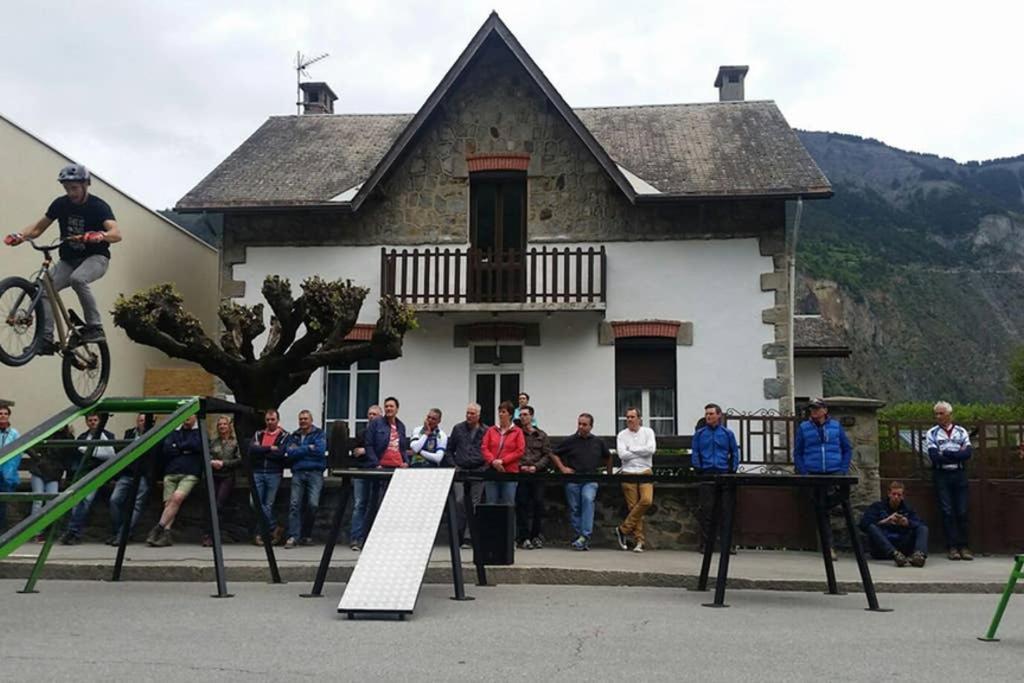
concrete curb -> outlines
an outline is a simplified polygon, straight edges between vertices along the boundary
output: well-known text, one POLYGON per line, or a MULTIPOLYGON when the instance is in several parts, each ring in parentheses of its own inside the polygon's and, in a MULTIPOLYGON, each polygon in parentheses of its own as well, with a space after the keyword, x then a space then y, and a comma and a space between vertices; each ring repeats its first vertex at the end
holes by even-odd
MULTIPOLYGON (((657 587, 696 590, 698 576, 691 574, 543 567, 512 567, 489 567, 487 571, 489 583, 501 584, 657 587)), ((125 564, 121 578, 127 581, 179 582, 215 582, 213 566, 145 564, 125 564)), ((902 582, 880 581, 875 583, 877 593, 1001 594, 1005 588, 1005 582, 902 582)), ((53 563, 46 565, 41 580, 91 580, 110 581, 113 563, 53 563)), ((824 581, 769 579, 735 577, 729 579, 728 590, 756 590, 822 592, 826 589, 824 581)), ((239 565, 227 566, 227 582, 269 582, 269 573, 266 565, 239 565)), ((316 565, 279 566, 282 579, 305 590, 312 585, 316 572, 316 565)), ((0 562, 0 579, 27 579, 32 569, 32 562, 0 562)), ((429 567, 426 573, 425 583, 442 584, 451 582, 451 570, 443 567, 429 567)), ((352 572, 352 566, 335 566, 330 569, 328 583, 345 583, 352 572)), ((839 590, 852 594, 862 593, 860 583, 840 580, 839 590)), ((475 567, 471 564, 464 564, 464 575, 468 588, 475 588, 475 567)), ((1015 593, 1024 593, 1024 586, 1018 586, 1015 593)))

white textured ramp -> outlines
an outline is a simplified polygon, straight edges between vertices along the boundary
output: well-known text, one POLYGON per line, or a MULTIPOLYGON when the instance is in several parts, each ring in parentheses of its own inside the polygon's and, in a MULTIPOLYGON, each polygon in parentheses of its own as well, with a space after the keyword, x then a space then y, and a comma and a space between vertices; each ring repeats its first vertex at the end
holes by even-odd
POLYGON ((397 469, 392 477, 384 498, 338 607, 338 612, 385 612, 412 613, 429 559, 454 475, 454 468, 397 469))

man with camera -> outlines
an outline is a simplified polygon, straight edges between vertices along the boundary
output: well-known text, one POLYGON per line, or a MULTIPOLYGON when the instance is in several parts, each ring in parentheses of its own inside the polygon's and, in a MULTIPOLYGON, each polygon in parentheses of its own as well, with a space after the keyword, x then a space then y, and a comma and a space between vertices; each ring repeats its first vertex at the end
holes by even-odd
POLYGON ((905 487, 901 481, 893 481, 890 485, 887 497, 874 503, 865 510, 860 522, 860 528, 868 537, 870 554, 876 559, 892 559, 897 567, 903 567, 908 564, 917 567, 925 566, 928 550, 928 527, 920 520, 915 512, 906 502, 904 498, 905 487))

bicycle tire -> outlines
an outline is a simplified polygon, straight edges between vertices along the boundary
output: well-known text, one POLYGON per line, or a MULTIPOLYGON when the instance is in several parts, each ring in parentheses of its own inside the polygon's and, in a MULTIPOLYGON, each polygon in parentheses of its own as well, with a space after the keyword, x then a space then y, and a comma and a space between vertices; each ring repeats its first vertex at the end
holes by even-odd
POLYGON ((62 360, 62 382, 67 396, 75 405, 86 408, 96 403, 102 396, 106 389, 110 374, 110 354, 106 341, 97 341, 81 343, 65 351, 62 360), (80 354, 84 351, 93 355, 98 363, 95 370, 98 374, 97 384, 87 394, 80 392, 75 383, 76 373, 84 372, 86 368, 75 366, 81 359, 80 354))
MULTIPOLYGON (((34 324, 35 328, 28 343, 23 348, 22 353, 13 353, 0 342, 0 362, 9 366, 16 367, 24 365, 35 357, 42 333, 42 324, 43 302, 41 297, 30 310, 32 315, 28 317, 35 319, 29 324, 34 324)), ((17 275, 0 280, 0 300, 10 289, 20 289, 30 302, 36 295, 37 285, 24 278, 17 275)), ((7 322, 15 311, 0 311, 0 326, 12 326, 7 322)), ((24 342, 15 342, 19 344, 24 342)))

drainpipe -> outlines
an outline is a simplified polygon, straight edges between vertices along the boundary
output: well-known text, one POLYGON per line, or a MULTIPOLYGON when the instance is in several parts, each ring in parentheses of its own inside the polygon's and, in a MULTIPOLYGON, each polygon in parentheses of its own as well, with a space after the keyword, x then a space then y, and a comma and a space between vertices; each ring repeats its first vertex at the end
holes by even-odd
POLYGON ((799 229, 802 217, 803 205, 802 197, 798 197, 797 200, 792 231, 787 255, 788 267, 789 311, 788 342, 789 382, 789 406, 791 415, 796 415, 795 404, 795 382, 794 329, 796 266, 796 253, 799 229))

